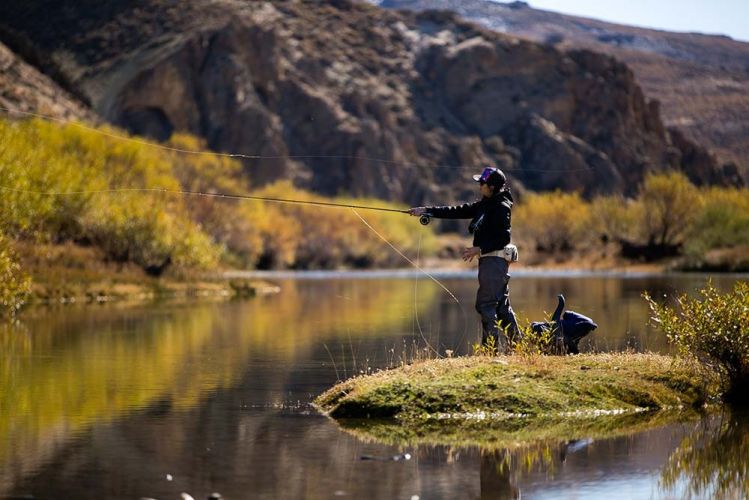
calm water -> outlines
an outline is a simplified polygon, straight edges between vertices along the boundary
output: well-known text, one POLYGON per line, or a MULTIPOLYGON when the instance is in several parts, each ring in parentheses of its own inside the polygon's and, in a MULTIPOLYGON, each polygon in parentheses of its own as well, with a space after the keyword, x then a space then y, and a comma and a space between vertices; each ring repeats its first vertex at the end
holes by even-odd
MULTIPOLYGON (((184 491, 199 499, 216 490, 226 498, 515 498, 681 498, 689 493, 700 499, 725 491, 728 498, 741 498, 749 492, 749 420, 739 415, 722 415, 611 439, 544 444, 540 453, 531 445, 507 452, 434 446, 398 447, 362 442, 310 408, 308 403, 341 377, 394 364, 427 348, 465 353, 478 338, 478 318, 473 309, 475 279, 444 278, 458 302, 429 280, 406 279, 279 279, 281 294, 241 301, 209 303, 86 306, 26 311, 21 324, 0 331, 0 497, 175 499, 184 491), (413 458, 399 461, 360 460, 362 456, 388 457, 406 452, 413 458)), ((644 289, 658 295, 692 291, 706 282, 702 275, 634 278, 585 276, 547 277, 520 274, 513 277, 511 295, 519 316, 539 321, 556 306, 556 293, 565 292, 569 309, 590 315, 600 326, 581 346, 586 350, 667 350, 664 338, 647 326, 647 309, 640 295, 644 289)), ((738 277, 719 277, 713 283, 727 290, 738 277)))

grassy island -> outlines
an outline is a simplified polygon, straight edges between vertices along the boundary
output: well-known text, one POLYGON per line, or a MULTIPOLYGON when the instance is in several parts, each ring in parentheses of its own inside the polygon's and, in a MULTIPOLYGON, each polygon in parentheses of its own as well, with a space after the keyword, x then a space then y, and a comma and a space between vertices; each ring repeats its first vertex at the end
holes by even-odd
POLYGON ((695 377, 695 366, 664 355, 619 353, 570 356, 541 356, 531 359, 517 355, 495 357, 479 356, 431 360, 341 382, 317 398, 315 405, 334 418, 395 418, 406 424, 431 419, 507 419, 515 417, 538 417, 610 414, 687 407, 700 407, 717 394, 717 387, 701 377, 695 377))
POLYGON ((341 422, 343 426, 361 436, 394 443, 422 441, 432 443, 459 444, 502 442, 547 436, 574 438, 580 432, 600 436, 635 427, 647 427, 690 415, 719 396, 719 383, 713 377, 695 376, 696 365, 670 356, 651 354, 618 353, 569 356, 539 356, 531 358, 517 355, 495 357, 479 356, 429 360, 370 375, 355 377, 335 385, 316 399, 315 404, 321 411, 341 422))

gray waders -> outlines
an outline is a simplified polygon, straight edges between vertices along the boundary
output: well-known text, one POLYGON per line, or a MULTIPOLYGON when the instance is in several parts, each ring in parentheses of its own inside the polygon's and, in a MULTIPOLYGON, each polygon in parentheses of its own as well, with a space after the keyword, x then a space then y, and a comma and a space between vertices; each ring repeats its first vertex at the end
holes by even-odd
POLYGON ((496 256, 488 256, 479 258, 478 273, 479 286, 475 306, 481 317, 483 331, 482 336, 482 345, 488 345, 490 337, 494 339, 494 345, 500 354, 508 351, 508 337, 516 339, 519 335, 519 331, 516 318, 511 306, 509 296, 509 264, 504 258, 496 256))

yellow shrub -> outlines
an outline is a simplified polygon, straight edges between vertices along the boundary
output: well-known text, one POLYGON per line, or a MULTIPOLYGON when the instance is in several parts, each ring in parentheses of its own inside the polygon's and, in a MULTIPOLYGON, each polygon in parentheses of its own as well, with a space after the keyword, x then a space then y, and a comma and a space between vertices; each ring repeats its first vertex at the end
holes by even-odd
POLYGON ((0 119, 0 175, 3 179, 4 196, 0 200, 0 218, 4 230, 16 237, 28 237, 53 241, 74 240, 89 240, 100 244, 114 260, 132 260, 144 267, 167 263, 205 266, 216 262, 219 251, 191 220, 180 197, 154 192, 138 191, 109 192, 113 189, 163 189, 178 190, 181 186, 172 171, 172 165, 164 151, 139 143, 119 140, 73 126, 62 126, 37 120, 13 122, 0 119))
POLYGON ((0 231, 0 320, 11 319, 23 305, 30 291, 30 279, 23 271, 18 264, 16 256, 11 247, 7 238, 0 231))
POLYGON ((621 239, 631 239, 635 230, 636 222, 636 210, 631 200, 626 199, 620 195, 613 195, 611 196, 599 196, 592 200, 590 208, 591 222, 591 229, 595 235, 605 241, 617 241, 621 239))
POLYGON ((649 174, 645 179, 637 198, 638 208, 637 225, 641 232, 641 237, 647 244, 666 245, 676 245, 682 243, 690 225, 699 211, 701 202, 697 188, 691 184, 685 175, 679 172, 671 172, 664 174, 649 174))
POLYGON ((749 246, 749 190, 743 189, 714 187, 701 192, 702 201, 699 205, 699 209, 689 230, 689 236, 685 245, 687 254, 694 257, 701 257, 709 250, 719 248, 731 248, 741 246, 749 246))
MULTIPOLYGON (((434 253, 436 246, 436 240, 431 230, 416 230, 421 227, 415 219, 403 214, 359 209, 355 213, 351 208, 330 207, 296 204, 285 204, 266 202, 265 206, 267 221, 256 221, 261 227, 266 250, 271 250, 277 254, 281 263, 300 268, 328 268, 343 265, 356 267, 374 265, 408 265, 405 261, 378 236, 375 231, 401 251, 414 258, 418 249, 425 254, 434 253), (361 218, 371 225, 374 231, 363 222, 361 218)), ((339 198, 329 199, 296 189, 286 180, 265 187, 252 194, 256 196, 376 207, 394 209, 406 209, 379 200, 339 198)))
POLYGON ((590 206, 582 199, 578 193, 562 193, 557 191, 553 193, 531 194, 525 197, 513 211, 513 234, 520 235, 523 240, 530 241, 538 250, 551 252, 561 250, 569 250, 581 247, 591 239, 590 222, 590 206))
POLYGON ((75 222, 87 203, 88 195, 53 196, 47 193, 64 193, 90 190, 92 186, 92 169, 90 164, 80 164, 64 150, 68 147, 60 135, 60 126, 56 135, 52 125, 40 121, 14 122, 0 120, 0 176, 3 192, 0 198, 0 223, 4 231, 11 236, 45 237, 74 230, 75 222))
MULTIPOLYGON (((192 154, 155 148, 144 141, 128 141, 73 126, 64 126, 36 120, 13 122, 0 119, 0 174, 4 195, 0 200, 0 228, 16 238, 34 238, 57 242, 67 240, 92 242, 104 249, 110 259, 135 262, 146 269, 159 269, 172 264, 203 267, 214 265, 221 256, 233 265, 299 268, 406 264, 403 260, 349 209, 244 200, 232 200, 177 192, 185 189, 194 193, 250 195, 250 185, 239 162, 219 154, 192 154)), ((434 251, 436 244, 431 228, 415 231, 419 223, 404 214, 361 211, 361 216, 397 248, 413 256, 418 249, 427 254, 434 251)), ((378 200, 327 199, 293 187, 290 182, 280 182, 265 187, 251 194, 265 197, 394 207, 378 200)), ((192 136, 175 135, 167 145, 180 150, 203 151, 206 144, 192 136)), ((114 129, 101 127, 101 132, 123 135, 114 129)))
MULTIPOLYGON (((224 258, 234 265, 245 268, 254 266, 263 252, 263 242, 261 230, 257 223, 265 217, 264 208, 261 204, 237 200, 230 200, 208 196, 184 195, 184 202, 191 219, 197 223, 203 232, 211 236, 213 240, 225 249, 224 258)), ((243 173, 241 164, 236 160, 228 157, 211 154, 189 154, 173 152, 169 153, 174 173, 183 189, 194 193, 241 195, 249 194, 249 181, 243 173)), ((168 146, 183 150, 194 151, 206 151, 207 147, 204 141, 195 137, 183 134, 175 134, 169 139, 168 146)))

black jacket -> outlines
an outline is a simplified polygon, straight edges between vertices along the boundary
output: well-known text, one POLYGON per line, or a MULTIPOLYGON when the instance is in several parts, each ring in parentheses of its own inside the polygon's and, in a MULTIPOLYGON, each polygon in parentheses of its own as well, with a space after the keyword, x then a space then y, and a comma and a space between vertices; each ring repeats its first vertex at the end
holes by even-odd
POLYGON ((456 219, 472 219, 468 229, 473 235, 473 246, 480 246, 482 254, 502 249, 511 242, 511 209, 514 201, 511 194, 507 189, 499 192, 490 198, 483 198, 477 202, 454 206, 428 207, 427 211, 435 218, 456 219))

